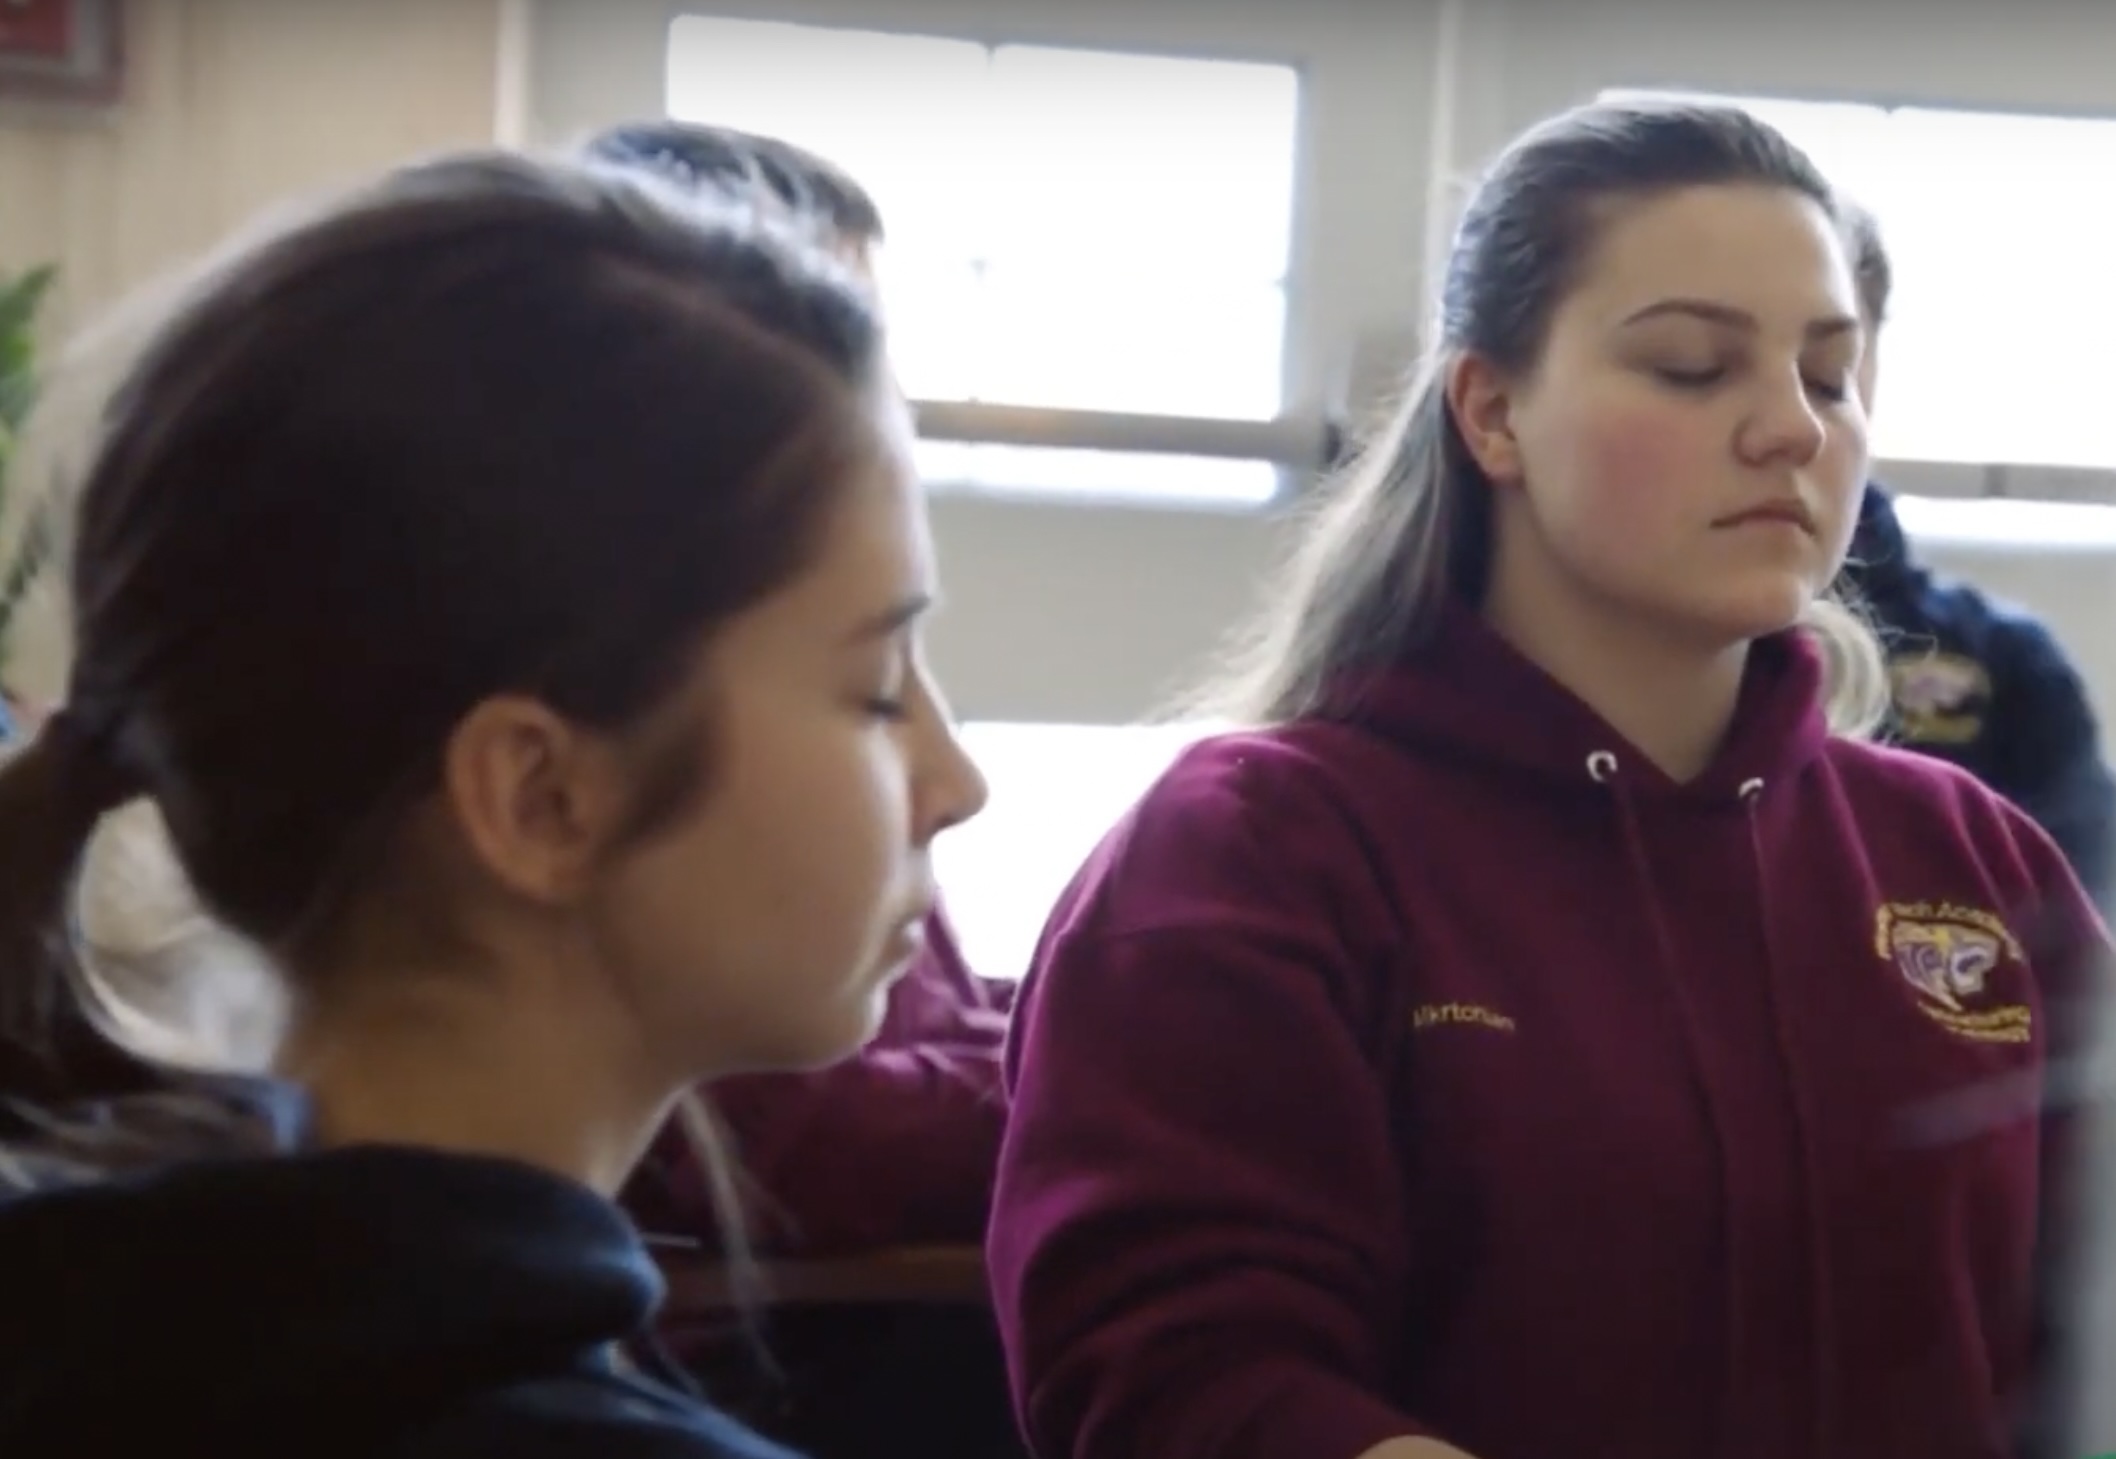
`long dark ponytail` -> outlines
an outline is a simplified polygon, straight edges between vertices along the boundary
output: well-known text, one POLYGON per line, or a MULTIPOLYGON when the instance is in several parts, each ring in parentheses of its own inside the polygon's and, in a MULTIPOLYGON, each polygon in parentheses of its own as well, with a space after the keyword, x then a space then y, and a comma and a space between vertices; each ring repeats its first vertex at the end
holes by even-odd
POLYGON ((71 904, 74 885, 91 838, 103 816, 140 791, 114 740, 80 707, 58 713, 0 765, 0 1094, 41 1102, 125 1092, 152 1084, 155 1071, 104 1034, 95 999, 81 978, 71 904))

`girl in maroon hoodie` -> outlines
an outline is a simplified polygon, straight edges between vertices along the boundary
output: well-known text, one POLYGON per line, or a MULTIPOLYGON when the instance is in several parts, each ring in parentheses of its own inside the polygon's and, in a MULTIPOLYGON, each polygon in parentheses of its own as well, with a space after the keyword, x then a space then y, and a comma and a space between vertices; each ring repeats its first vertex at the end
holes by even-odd
POLYGON ((2028 820, 1952 769, 1859 741, 1881 698, 1873 645, 1826 595, 1852 533, 1868 450, 1855 379, 1865 343, 1829 188, 1805 157, 1744 112, 1684 106, 1598 105, 1541 125, 1504 153, 1469 204, 1447 266, 1429 367, 1314 520, 1216 711, 1253 725, 1184 756, 1095 853, 1053 915, 1018 1007, 990 1258, 1020 1411, 1043 1459, 1587 1459, 1995 1459, 2012 1454, 2039 1356, 2039 1294, 2055 1255, 2065 1102, 2054 1094, 2105 939, 2058 852, 2028 820))

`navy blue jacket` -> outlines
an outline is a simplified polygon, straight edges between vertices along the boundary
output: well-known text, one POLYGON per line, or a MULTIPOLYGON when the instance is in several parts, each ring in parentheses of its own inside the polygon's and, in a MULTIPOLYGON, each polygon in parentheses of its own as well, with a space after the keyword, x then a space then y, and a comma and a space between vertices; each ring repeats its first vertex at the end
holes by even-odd
POLYGON ((621 1211, 588 1189, 514 1162, 383 1146, 302 1154, 276 1104, 204 1095, 138 1096, 55 1124, 0 1102, 0 1454, 85 1459, 268 1454, 336 1459, 788 1459, 678 1386, 641 1375, 617 1357, 619 1346, 644 1335, 663 1290, 655 1268, 621 1211))
POLYGON ((2100 749, 2099 729, 2082 680, 2044 623, 2022 609, 1994 600, 1974 586, 1937 576, 1916 562, 1885 490, 1872 484, 1865 494, 1847 573, 1880 626, 1890 665, 1895 710, 1893 736, 1904 746, 1960 765, 2034 818, 2063 849, 2084 886, 2104 905, 2108 905, 2113 838, 2116 834, 2116 786, 2100 749))

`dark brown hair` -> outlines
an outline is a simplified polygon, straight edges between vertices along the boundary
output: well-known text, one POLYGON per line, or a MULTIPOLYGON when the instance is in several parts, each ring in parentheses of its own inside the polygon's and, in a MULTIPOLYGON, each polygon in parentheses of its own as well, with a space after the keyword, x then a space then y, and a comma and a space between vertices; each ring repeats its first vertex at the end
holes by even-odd
POLYGON ((882 215, 872 195, 851 175, 824 157, 779 138, 725 127, 669 120, 624 123, 595 134, 583 146, 583 154, 594 160, 656 172, 680 186, 737 199, 750 199, 760 192, 795 217, 818 223, 842 239, 864 246, 879 243, 884 235, 882 215))
MULTIPOLYGON (((1542 122, 1511 144, 1479 181, 1458 226, 1441 283, 1428 356, 1386 420, 1326 489, 1264 605, 1218 678, 1183 708, 1202 717, 1252 723, 1283 721, 1313 712, 1335 681, 1385 664, 1423 641, 1446 598, 1481 600, 1491 552, 1490 492, 1453 419, 1446 400, 1446 376, 1458 356, 1475 353, 1510 375, 1529 372, 1541 356, 1554 317, 1585 271, 1613 207, 1699 186, 1752 185, 1786 190, 1839 217, 1831 187, 1809 159, 1772 127, 1738 107, 1627 100, 1587 105, 1542 122)), ((1805 620, 1831 663, 1831 722, 1852 733, 1870 726, 1886 697, 1880 662, 1869 630, 1838 603, 1821 599, 1805 620)))
MULTIPOLYGON (((138 794, 154 799, 203 908, 299 971, 381 869, 412 804, 433 790, 446 736, 472 706, 497 692, 531 693, 582 724, 622 730, 661 706, 711 629, 754 603, 805 565, 846 468, 874 445, 864 393, 878 376, 879 336, 870 307, 819 254, 756 221, 716 215, 671 187, 592 164, 473 152, 404 168, 218 264, 162 327, 110 403, 80 504, 70 579, 77 645, 65 710, 0 771, 0 1074, 32 1095, 84 1093, 123 1080, 84 1025, 70 959, 68 895, 84 845, 102 812, 138 794)), ((666 812, 703 772, 696 755, 651 773, 641 807, 666 812)))

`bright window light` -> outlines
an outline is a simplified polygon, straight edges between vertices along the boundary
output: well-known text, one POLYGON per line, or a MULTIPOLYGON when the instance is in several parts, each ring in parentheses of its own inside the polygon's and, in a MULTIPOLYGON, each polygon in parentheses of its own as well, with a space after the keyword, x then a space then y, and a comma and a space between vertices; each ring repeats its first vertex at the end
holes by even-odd
POLYGON ((1964 499, 1899 495, 1892 499, 1899 519, 1907 532, 1921 541, 2048 551, 2116 552, 2116 505, 2088 502, 2017 500, 1997 498, 1964 499))
MULTIPOLYGON (((880 266, 899 378, 914 398, 1234 420, 1273 420, 1282 410, 1300 89, 1298 72, 1284 65, 1013 44, 690 15, 671 24, 666 99, 672 117, 780 135, 844 166, 876 196, 888 230, 880 266)), ((938 483, 1094 496, 1249 505, 1276 494, 1280 475, 1269 463, 993 447, 955 448, 930 456, 938 483)))
POLYGON ((981 722, 964 725, 963 739, 989 780, 992 795, 984 814, 939 838, 934 854, 944 897, 967 959, 982 974, 1010 979, 1025 974, 1053 904, 1099 842, 1184 748, 1212 731, 1211 725, 1117 726, 981 722))

